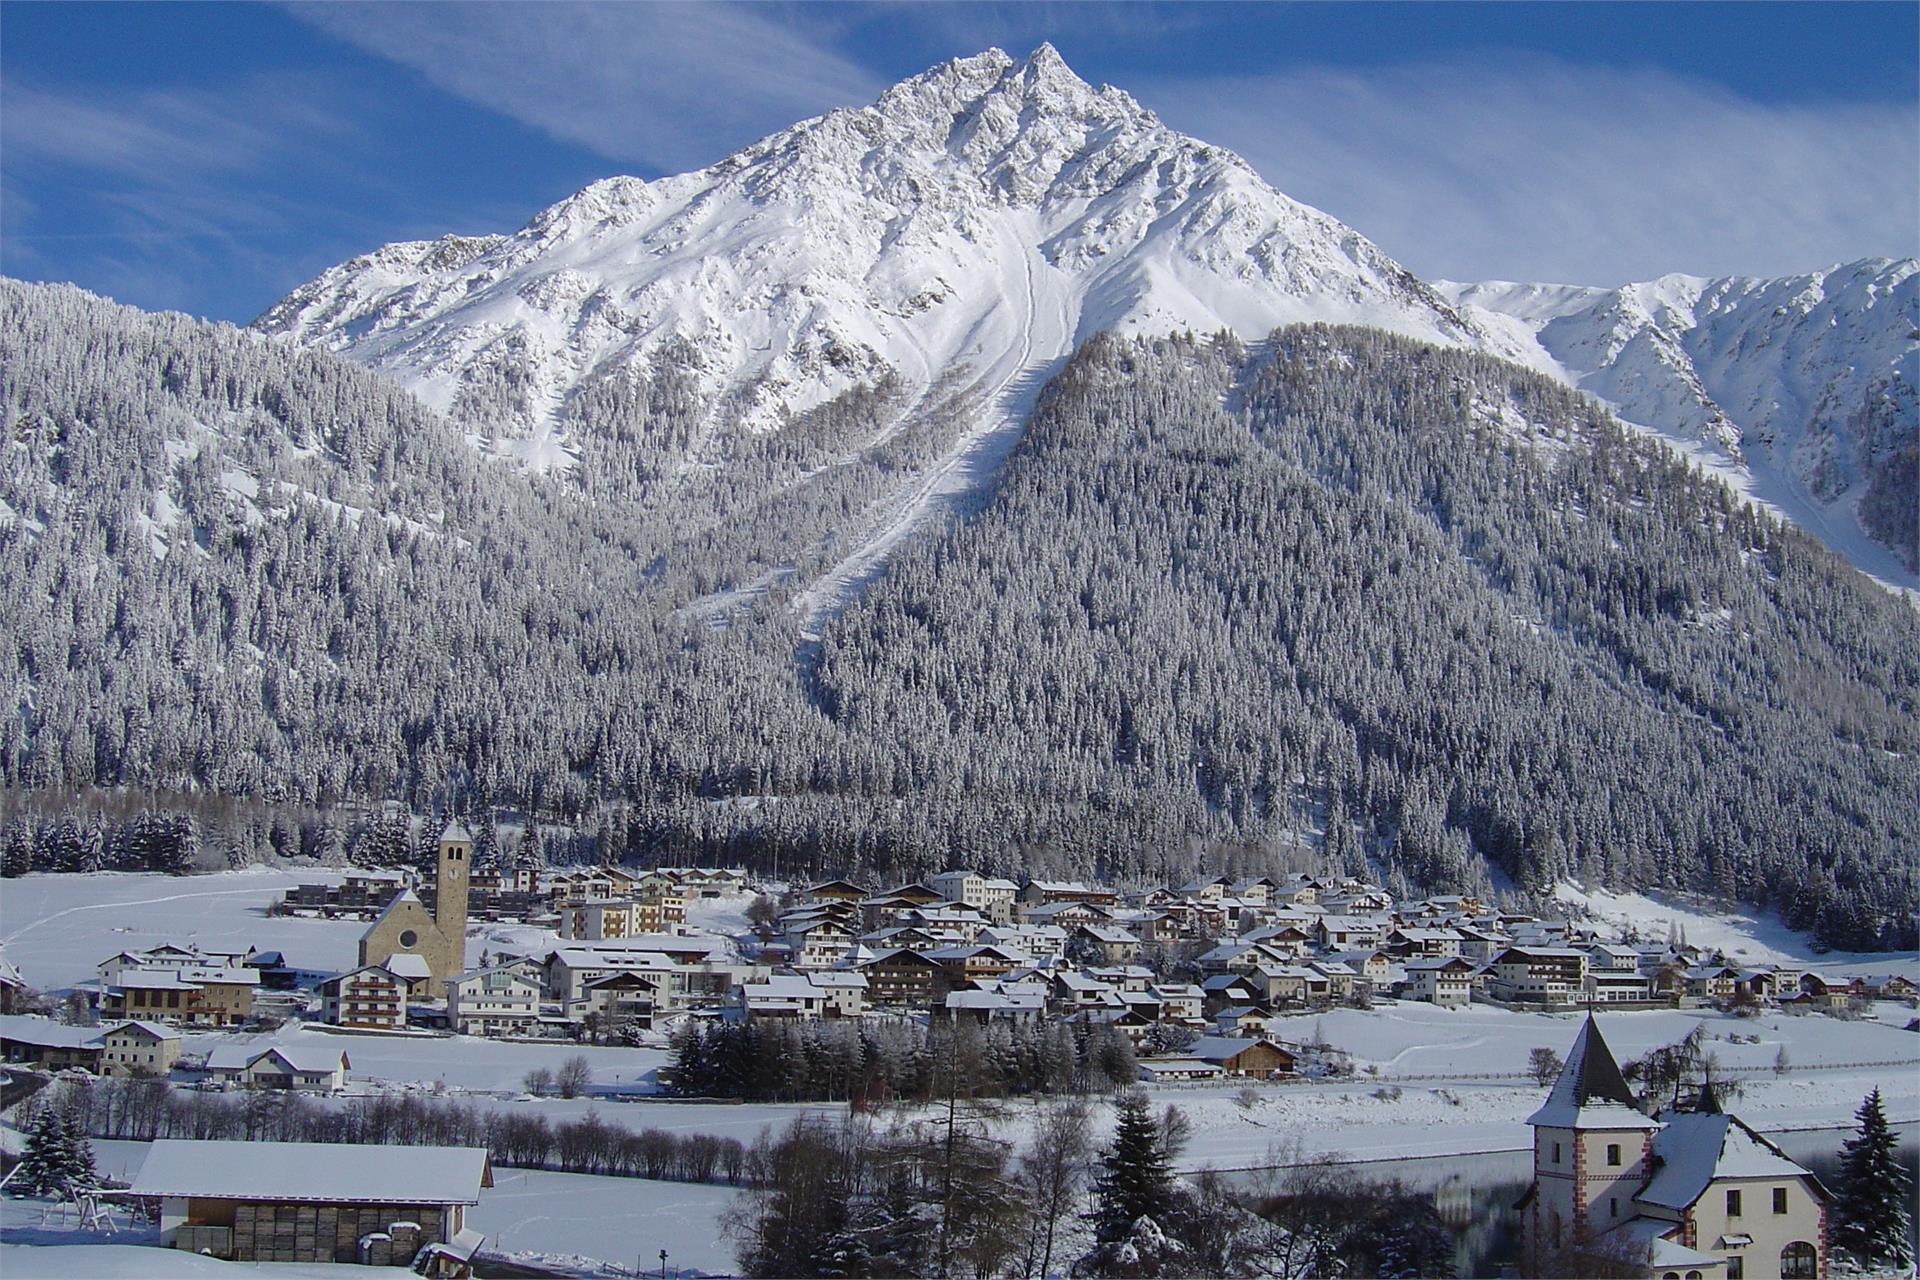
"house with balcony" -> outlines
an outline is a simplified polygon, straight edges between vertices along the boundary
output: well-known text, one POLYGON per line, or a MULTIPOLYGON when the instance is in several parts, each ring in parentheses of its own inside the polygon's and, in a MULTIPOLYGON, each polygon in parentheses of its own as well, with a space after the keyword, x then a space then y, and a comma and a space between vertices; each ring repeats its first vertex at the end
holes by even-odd
POLYGON ((121 968, 116 979, 102 990, 101 1012, 104 1019, 117 1020, 137 1019, 209 1027, 233 1026, 250 1020, 259 973, 247 968, 145 966, 121 968))
POLYGON ((395 973, 387 965, 367 965, 323 981, 318 988, 321 995, 323 1020, 333 1025, 366 1030, 397 1030, 406 1027, 409 980, 395 973))
POLYGON ((1408 999, 1431 1003, 1444 1008, 1464 1007, 1471 1002, 1475 964, 1459 956, 1445 956, 1410 959, 1405 966, 1405 991, 1408 999))
POLYGON ((517 967, 492 966, 466 972, 446 982, 448 1023, 459 1034, 478 1036, 519 1035, 530 1031, 539 1023, 542 985, 517 967))
POLYGON ((1576 948, 1532 946, 1510 946, 1497 955, 1490 964, 1487 991, 1489 998, 1505 1003, 1559 1008, 1572 1007, 1584 995, 1587 972, 1587 954, 1576 948))

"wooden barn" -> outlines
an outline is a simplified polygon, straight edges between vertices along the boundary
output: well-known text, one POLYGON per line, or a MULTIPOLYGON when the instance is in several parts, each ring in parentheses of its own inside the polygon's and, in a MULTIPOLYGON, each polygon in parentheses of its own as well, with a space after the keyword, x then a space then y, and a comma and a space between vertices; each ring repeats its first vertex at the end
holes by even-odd
POLYGON ((489 1153, 484 1149, 234 1141, 161 1140, 153 1142, 129 1193, 160 1201, 162 1245, 235 1261, 352 1263, 410 1267, 418 1260, 431 1276, 463 1276, 483 1237, 465 1228, 464 1213, 492 1183, 489 1153))

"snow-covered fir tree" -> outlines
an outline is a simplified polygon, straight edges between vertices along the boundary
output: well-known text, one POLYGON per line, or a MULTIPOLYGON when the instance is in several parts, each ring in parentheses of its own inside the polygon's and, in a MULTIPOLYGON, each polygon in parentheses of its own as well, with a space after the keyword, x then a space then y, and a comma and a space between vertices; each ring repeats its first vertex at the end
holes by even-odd
POLYGON ((1898 1139, 1888 1124, 1878 1088, 1867 1096, 1856 1111, 1858 1133, 1844 1143, 1837 1182, 1833 1242, 1866 1268, 1885 1266, 1904 1271, 1913 1265, 1914 1256, 1911 1238, 1913 1189, 1911 1177, 1898 1158, 1898 1139))
POLYGON ((76 1189, 89 1188, 97 1184, 93 1151, 78 1113, 73 1107, 59 1106, 49 1102, 40 1107, 28 1132, 21 1156, 19 1170, 10 1185, 26 1194, 60 1198, 70 1195, 76 1189))

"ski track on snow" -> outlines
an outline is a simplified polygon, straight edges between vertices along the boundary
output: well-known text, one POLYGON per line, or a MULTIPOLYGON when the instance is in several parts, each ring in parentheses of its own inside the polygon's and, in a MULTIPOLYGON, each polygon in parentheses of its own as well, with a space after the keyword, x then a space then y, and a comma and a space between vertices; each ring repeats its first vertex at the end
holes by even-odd
POLYGON ((261 893, 259 885, 240 889, 169 895, 123 902, 96 903, 68 908, 34 921, 0 939, 0 946, 10 944, 18 938, 41 926, 77 913, 101 910, 115 910, 187 899, 212 898, 261 893))

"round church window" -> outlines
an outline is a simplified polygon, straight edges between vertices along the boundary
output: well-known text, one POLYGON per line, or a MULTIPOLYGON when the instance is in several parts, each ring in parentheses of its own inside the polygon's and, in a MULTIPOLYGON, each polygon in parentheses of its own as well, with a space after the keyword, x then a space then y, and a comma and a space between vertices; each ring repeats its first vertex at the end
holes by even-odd
POLYGON ((414 930, 403 930, 399 936, 399 942, 402 947, 410 948, 415 946, 418 940, 418 936, 414 930))

